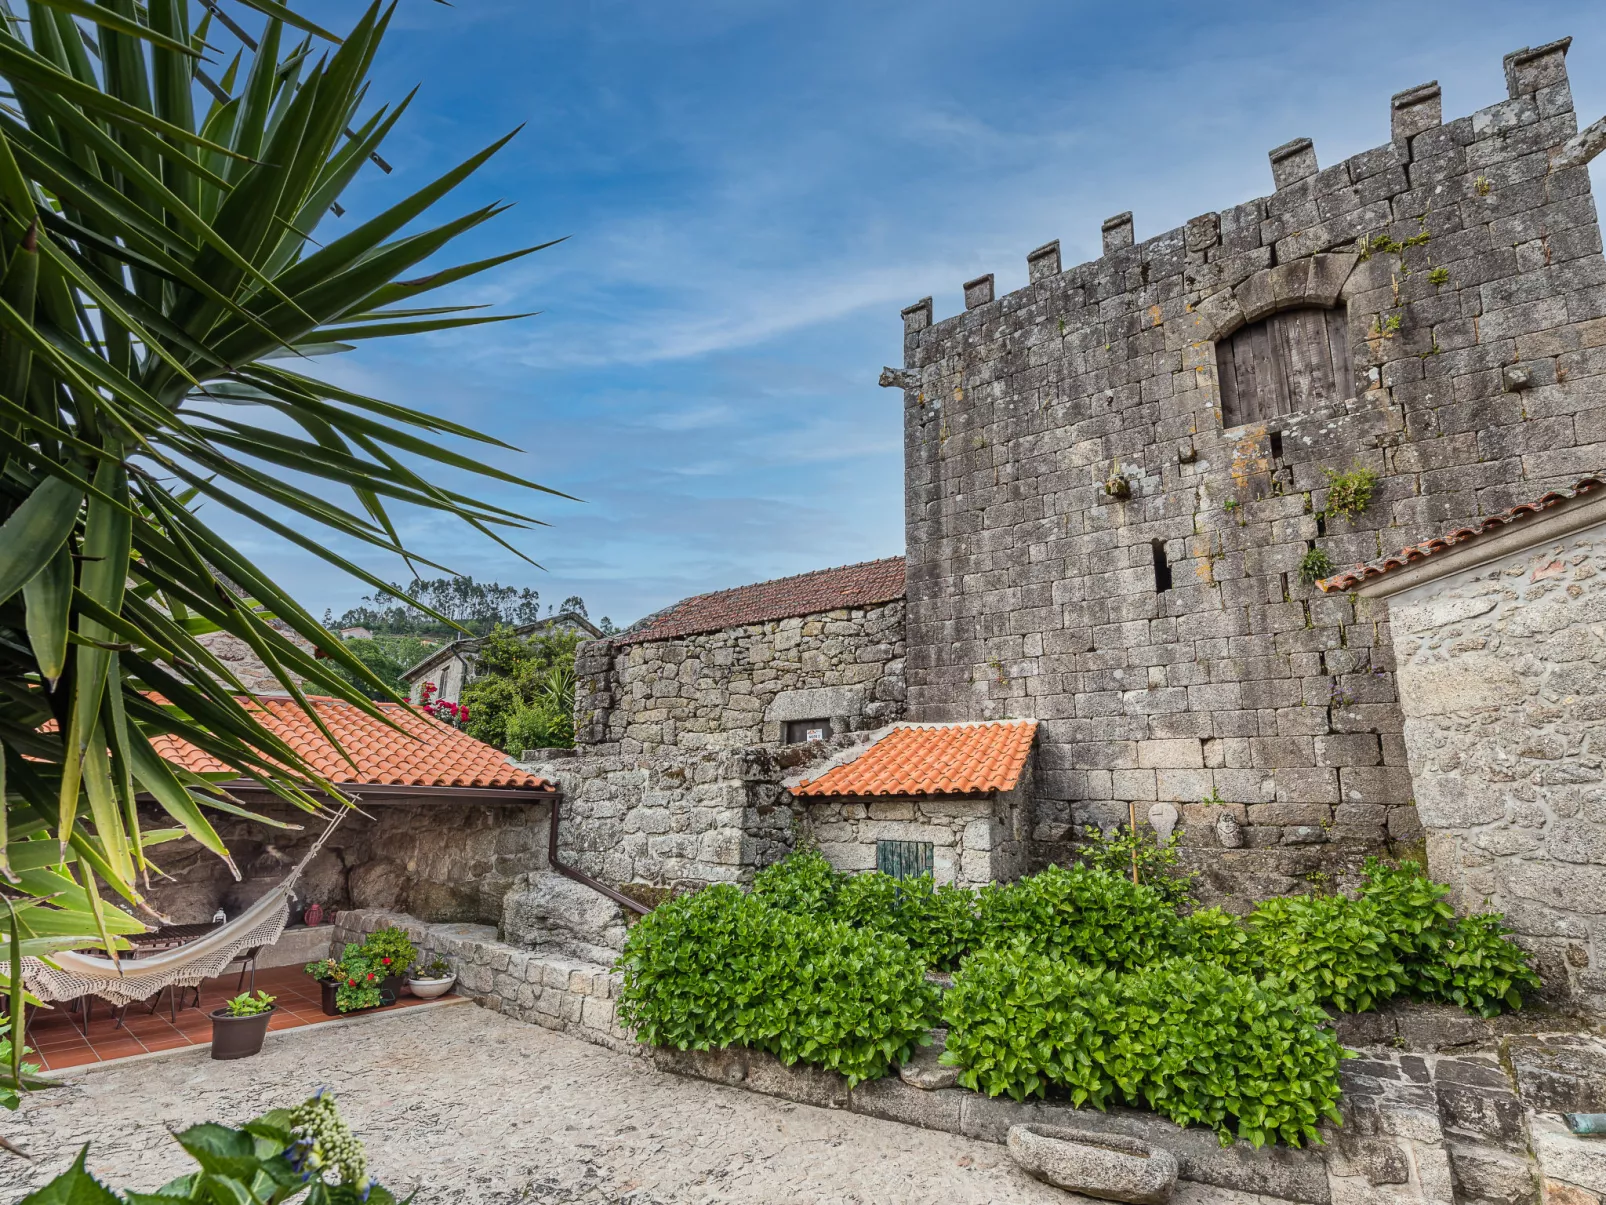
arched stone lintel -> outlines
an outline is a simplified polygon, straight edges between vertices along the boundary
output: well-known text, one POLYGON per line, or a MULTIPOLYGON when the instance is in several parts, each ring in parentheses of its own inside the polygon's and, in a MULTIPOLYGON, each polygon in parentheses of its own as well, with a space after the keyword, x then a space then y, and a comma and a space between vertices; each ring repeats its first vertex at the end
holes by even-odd
POLYGON ((1336 305, 1360 257, 1354 253, 1320 253, 1256 272, 1233 290, 1223 290, 1203 300, 1186 317, 1190 320, 1187 335, 1191 342, 1220 340, 1246 325, 1281 310, 1304 307, 1329 308, 1336 305))

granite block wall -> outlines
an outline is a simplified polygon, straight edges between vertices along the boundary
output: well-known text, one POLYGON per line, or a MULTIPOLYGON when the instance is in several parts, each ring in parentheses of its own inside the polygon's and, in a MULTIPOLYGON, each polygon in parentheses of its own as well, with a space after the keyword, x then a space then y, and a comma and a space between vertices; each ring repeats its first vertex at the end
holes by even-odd
POLYGON ((670 750, 720 750, 781 741, 785 719, 832 718, 838 732, 873 729, 901 717, 904 697, 904 603, 900 599, 880 606, 837 610, 668 640, 622 645, 600 640, 583 645, 577 656, 577 745, 632 756, 670 750))
POLYGON ((933 879, 939 884, 956 884, 979 889, 989 883, 1011 881, 1029 869, 1031 787, 1029 771, 1013 790, 981 796, 922 796, 854 799, 804 798, 796 801, 804 832, 836 869, 855 873, 876 870, 878 840, 929 842, 933 845, 933 879))
POLYGON ((1606 709, 1606 523, 1413 587, 1388 599, 1405 720, 1404 735, 1433 872, 1452 886, 1459 911, 1502 911, 1523 945, 1533 952, 1551 998, 1606 1011, 1606 709))
POLYGON ((1303 581, 1300 567, 1317 550, 1335 565, 1362 562, 1606 465, 1606 267, 1587 169, 1550 162, 1576 125, 1561 42, 1507 56, 1507 99, 1445 123, 1434 84, 1395 97, 1390 142, 1322 169, 1305 139, 1272 152, 1273 193, 1139 242, 1129 214, 1106 223, 1103 258, 1062 271, 1057 243, 1031 253, 1027 287, 995 299, 990 277, 966 286, 966 312, 935 322, 929 299, 905 310, 904 367, 882 377, 903 390, 906 458, 908 718, 927 721, 1028 717, 1040 719, 1035 844, 1040 859, 1063 856, 1086 825, 1125 822, 1129 803, 1175 802, 1207 893, 1267 895, 1349 875, 1369 851, 1420 847, 1387 623, 1303 581), (1279 308, 1342 306, 1353 370, 1340 398, 1316 410, 1224 428, 1216 343, 1279 308), (1329 514, 1329 476, 1358 466, 1378 474, 1371 505, 1356 515, 1329 514), (1241 847, 1223 849, 1214 819, 1226 811, 1240 820, 1241 847))
MULTIPOLYGON (((363 806, 372 817, 350 813, 303 875, 297 894, 301 906, 317 901, 331 918, 338 908, 402 908, 426 920, 496 924, 501 920, 502 898, 518 875, 545 868, 550 804, 486 805, 451 799, 442 802, 401 804, 366 801, 363 806)), ((170 877, 153 879, 148 895, 153 907, 176 923, 207 922, 220 906, 232 917, 277 884, 322 831, 323 822, 284 805, 252 800, 252 807, 272 819, 305 825, 300 831, 277 829, 244 819, 213 815, 213 821, 244 877, 237 883, 219 858, 188 839, 152 848, 152 859, 170 877)), ((171 822, 153 815, 149 827, 163 827, 171 822)))
POLYGON ((784 775, 865 732, 901 717, 903 709, 904 605, 899 600, 879 606, 836 610, 660 641, 621 645, 600 639, 581 646, 576 658, 576 750, 527 752, 523 764, 560 785, 565 797, 559 852, 565 861, 606 882, 688 887, 719 881, 744 881, 791 849, 797 829, 792 797, 779 785, 784 775), (836 735, 824 745, 785 745, 786 720, 829 718, 836 735))

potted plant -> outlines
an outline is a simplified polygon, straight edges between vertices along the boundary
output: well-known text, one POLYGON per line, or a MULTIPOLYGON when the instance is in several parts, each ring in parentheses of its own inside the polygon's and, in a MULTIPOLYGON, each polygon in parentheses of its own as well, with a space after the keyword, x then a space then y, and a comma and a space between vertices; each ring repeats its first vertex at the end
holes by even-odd
POLYGON ((416 948, 403 930, 392 927, 372 933, 363 943, 348 943, 339 959, 330 958, 307 964, 304 970, 320 982, 324 1014, 334 1016, 395 1004, 399 995, 403 969, 416 959, 416 948))
POLYGON ((410 971, 406 983, 413 996, 423 999, 431 999, 439 997, 450 991, 455 982, 455 973, 444 959, 437 956, 429 962, 416 964, 410 971))
POLYGON ((261 1049, 272 1014, 276 1011, 275 998, 259 990, 255 995, 243 993, 227 1002, 223 1007, 212 1011, 213 1034, 211 1057, 219 1060, 243 1058, 257 1054, 261 1049))
POLYGON ((368 966, 379 975, 380 987, 385 996, 384 1003, 393 1003, 399 998, 405 972, 417 958, 417 949, 404 930, 393 926, 377 930, 368 936, 362 945, 362 955, 368 966))

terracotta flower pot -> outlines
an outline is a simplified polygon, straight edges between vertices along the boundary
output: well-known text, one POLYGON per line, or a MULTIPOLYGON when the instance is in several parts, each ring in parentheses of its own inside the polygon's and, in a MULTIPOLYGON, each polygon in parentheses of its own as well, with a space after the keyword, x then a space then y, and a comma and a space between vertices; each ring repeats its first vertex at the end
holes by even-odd
POLYGON ((277 1008, 271 1007, 265 1011, 247 1016, 229 1016, 226 1009, 213 1010, 210 1014, 213 1024, 213 1037, 210 1056, 216 1060, 236 1059, 253 1056, 260 1051, 272 1016, 277 1008))

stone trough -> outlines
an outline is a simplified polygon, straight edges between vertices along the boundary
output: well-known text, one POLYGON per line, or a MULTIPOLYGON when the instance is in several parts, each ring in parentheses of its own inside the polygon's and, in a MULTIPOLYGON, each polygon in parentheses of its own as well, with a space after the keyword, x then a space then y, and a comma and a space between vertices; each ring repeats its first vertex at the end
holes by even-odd
POLYGON ((1054 1186, 1096 1198, 1142 1205, 1164 1205, 1169 1199, 1180 1171, 1176 1160, 1167 1150, 1137 1139, 1064 1127, 1024 1124, 1010 1127, 1006 1146, 1014 1160, 1032 1176, 1054 1186))

